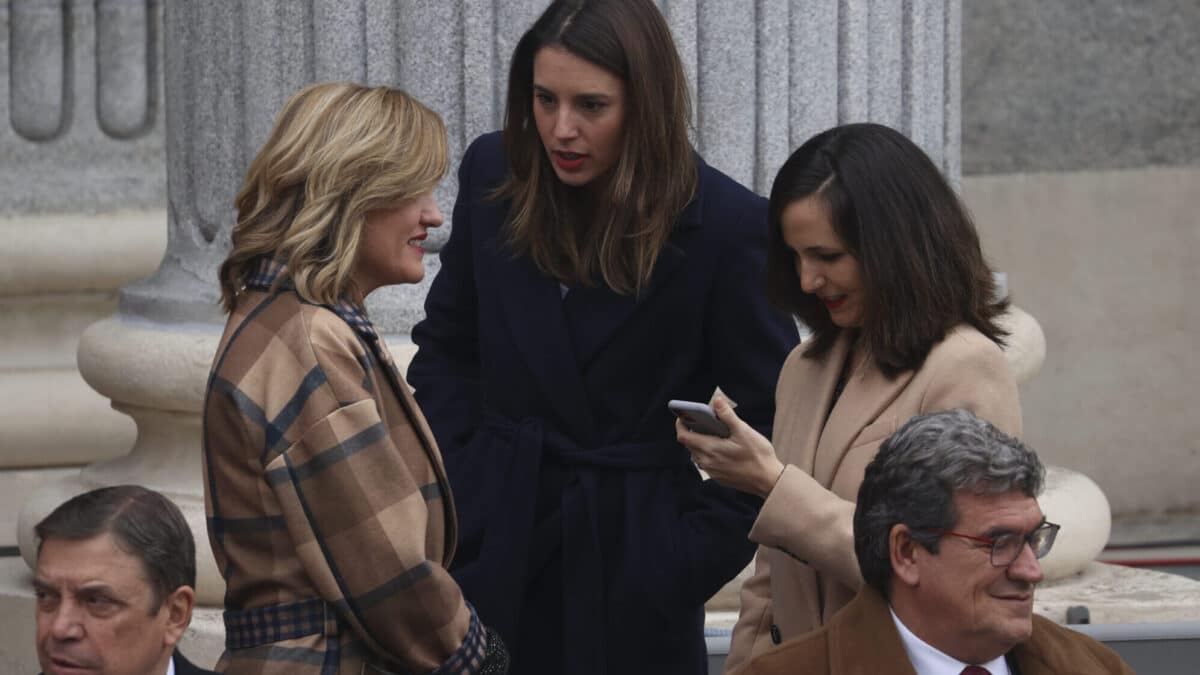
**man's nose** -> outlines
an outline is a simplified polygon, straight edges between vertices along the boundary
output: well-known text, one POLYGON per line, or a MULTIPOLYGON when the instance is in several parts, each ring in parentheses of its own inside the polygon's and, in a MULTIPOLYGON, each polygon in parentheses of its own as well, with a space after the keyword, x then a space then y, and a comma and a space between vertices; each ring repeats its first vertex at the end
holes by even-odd
POLYGON ((54 639, 61 641, 66 641, 80 639, 84 633, 82 619, 82 609, 73 603, 62 602, 55 611, 51 623, 51 633, 54 639))
POLYGON ((1025 542, 1018 557, 1008 566, 1007 577, 1015 581, 1021 581, 1035 585, 1041 582, 1044 577, 1039 561, 1029 543, 1025 542))

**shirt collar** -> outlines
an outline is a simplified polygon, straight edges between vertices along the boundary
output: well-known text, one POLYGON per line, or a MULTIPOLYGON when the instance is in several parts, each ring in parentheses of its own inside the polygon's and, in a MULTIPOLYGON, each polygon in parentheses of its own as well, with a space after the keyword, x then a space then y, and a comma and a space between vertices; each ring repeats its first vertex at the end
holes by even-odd
MULTIPOLYGON (((269 292, 278 284, 279 288, 292 288, 291 279, 286 276, 287 265, 278 258, 265 254, 260 259, 254 271, 246 281, 246 289, 269 292)), ((324 305, 336 313, 359 334, 373 341, 379 341, 379 335, 360 304, 343 295, 334 305, 324 305)))
MULTIPOLYGON (((969 665, 950 656, 928 644, 909 630, 889 606, 891 617, 899 633, 906 652, 917 675, 961 675, 963 669, 969 665)), ((985 669, 992 675, 1011 675, 1005 657, 1002 655, 986 663, 976 665, 985 669)))
POLYGON ((168 667, 165 675, 175 675, 175 670, 174 655, 168 660, 168 667))

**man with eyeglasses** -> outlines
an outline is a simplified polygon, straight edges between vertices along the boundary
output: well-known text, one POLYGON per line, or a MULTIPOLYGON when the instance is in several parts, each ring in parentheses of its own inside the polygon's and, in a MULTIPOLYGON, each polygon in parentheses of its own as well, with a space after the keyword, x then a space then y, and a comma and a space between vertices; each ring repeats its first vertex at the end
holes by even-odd
POLYGON ((885 673, 903 675, 1030 675, 1134 673, 1113 651, 1092 639, 1033 614, 1033 592, 1043 577, 1039 561, 1052 547, 1060 526, 1047 522, 1036 500, 1045 472, 1036 455, 1024 445, 966 411, 956 410, 916 416, 883 443, 875 459, 868 465, 858 495, 854 519, 855 548, 864 584, 857 597, 823 628, 786 643, 748 662, 736 675, 885 673))

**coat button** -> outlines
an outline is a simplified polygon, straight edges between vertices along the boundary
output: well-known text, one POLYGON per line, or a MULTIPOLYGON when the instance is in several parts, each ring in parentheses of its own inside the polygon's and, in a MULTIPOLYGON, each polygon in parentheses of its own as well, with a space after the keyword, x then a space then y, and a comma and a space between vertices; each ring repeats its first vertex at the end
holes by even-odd
POLYGON ((782 638, 779 626, 773 623, 770 627, 770 633, 773 644, 778 645, 782 643, 782 638))

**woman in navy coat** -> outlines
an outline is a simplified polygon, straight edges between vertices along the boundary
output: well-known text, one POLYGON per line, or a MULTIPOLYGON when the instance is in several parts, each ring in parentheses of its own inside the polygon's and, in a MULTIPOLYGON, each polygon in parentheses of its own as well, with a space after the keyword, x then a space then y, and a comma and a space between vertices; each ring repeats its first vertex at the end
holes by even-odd
POLYGON ((675 436, 668 399, 708 400, 717 386, 739 404, 740 416, 768 435, 773 419, 773 386, 786 353, 799 341, 793 322, 765 303, 765 201, 703 162, 688 144, 690 105, 685 77, 668 28, 652 0, 561 0, 552 4, 518 44, 512 61, 504 132, 476 138, 462 159, 452 232, 426 303, 426 317, 412 332, 419 349, 407 374, 441 447, 459 511, 460 541, 453 573, 474 605, 511 648, 514 672, 524 675, 685 674, 704 673, 703 603, 747 564, 754 549, 746 537, 760 500, 702 479, 675 436))

